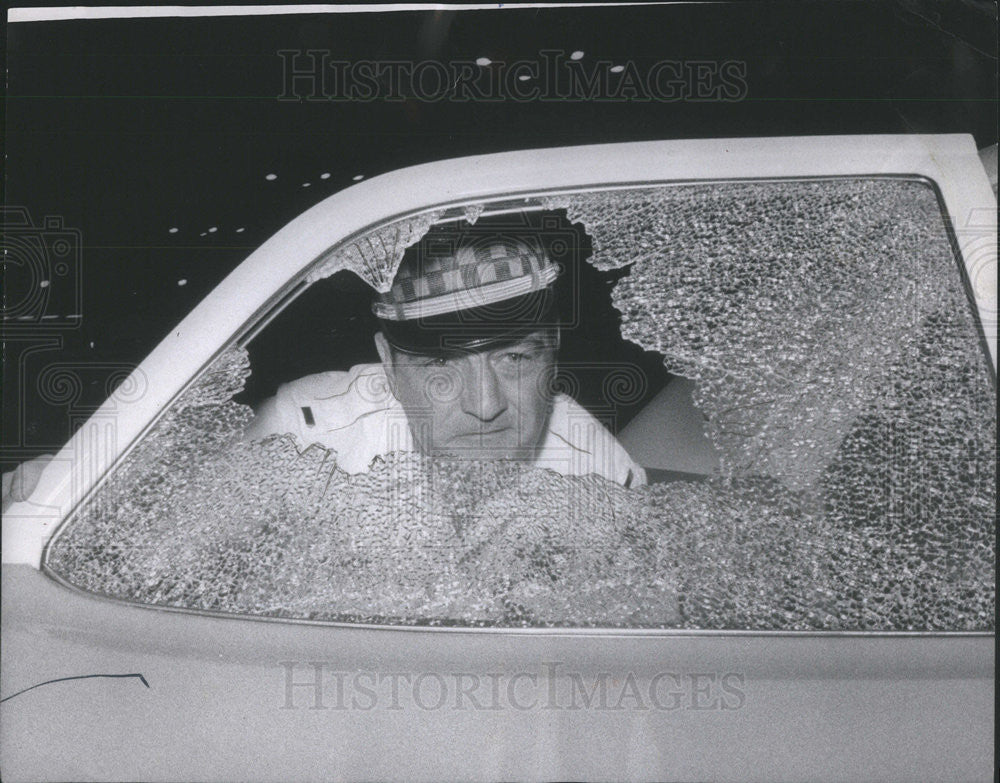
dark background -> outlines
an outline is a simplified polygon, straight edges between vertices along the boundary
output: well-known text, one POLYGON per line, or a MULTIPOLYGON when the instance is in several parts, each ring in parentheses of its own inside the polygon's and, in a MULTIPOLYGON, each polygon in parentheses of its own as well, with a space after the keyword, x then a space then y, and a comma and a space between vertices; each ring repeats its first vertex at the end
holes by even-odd
POLYGON ((6 119, 3 464, 57 448, 127 372, 236 265, 292 218, 361 175, 367 178, 408 165, 457 156, 526 148, 651 139, 867 133, 973 133, 980 148, 997 143, 996 8, 992 2, 895 2, 754 3, 603 8, 520 9, 283 16, 69 21, 9 24, 6 119), (283 88, 281 49, 322 49, 338 60, 537 60, 541 49, 582 50, 587 58, 637 62, 642 70, 658 60, 745 61, 747 96, 737 102, 603 102, 582 100, 482 103, 278 101, 283 88), (52 267, 44 289, 28 256, 52 267))

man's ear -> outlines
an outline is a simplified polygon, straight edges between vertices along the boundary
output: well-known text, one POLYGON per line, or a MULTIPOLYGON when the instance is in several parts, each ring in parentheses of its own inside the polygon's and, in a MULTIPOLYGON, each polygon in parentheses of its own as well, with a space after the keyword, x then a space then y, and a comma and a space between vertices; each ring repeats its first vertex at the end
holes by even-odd
POLYGON ((395 369, 390 345, 382 332, 380 331, 374 334, 375 345, 384 369, 390 389, 395 397, 396 395, 396 388, 395 369))

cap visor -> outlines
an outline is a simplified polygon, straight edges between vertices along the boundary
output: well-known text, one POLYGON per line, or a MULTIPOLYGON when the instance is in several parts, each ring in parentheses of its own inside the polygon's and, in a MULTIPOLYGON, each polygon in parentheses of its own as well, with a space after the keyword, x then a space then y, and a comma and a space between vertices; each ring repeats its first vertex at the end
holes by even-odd
POLYGON ((379 320, 387 340, 393 347, 406 352, 433 355, 444 355, 478 350, 519 340, 537 331, 557 327, 559 323, 552 288, 485 306, 442 315, 406 321, 379 320))

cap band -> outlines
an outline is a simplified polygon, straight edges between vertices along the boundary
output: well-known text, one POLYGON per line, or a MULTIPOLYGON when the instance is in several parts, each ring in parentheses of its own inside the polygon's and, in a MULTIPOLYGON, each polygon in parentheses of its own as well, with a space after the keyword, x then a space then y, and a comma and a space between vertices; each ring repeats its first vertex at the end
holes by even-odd
POLYGON ((398 321, 413 320, 466 310, 500 302, 539 290, 551 284, 557 278, 558 270, 553 266, 549 266, 534 277, 524 277, 478 286, 473 289, 453 291, 412 302, 399 302, 391 304, 376 302, 373 306, 373 310, 380 319, 398 321))

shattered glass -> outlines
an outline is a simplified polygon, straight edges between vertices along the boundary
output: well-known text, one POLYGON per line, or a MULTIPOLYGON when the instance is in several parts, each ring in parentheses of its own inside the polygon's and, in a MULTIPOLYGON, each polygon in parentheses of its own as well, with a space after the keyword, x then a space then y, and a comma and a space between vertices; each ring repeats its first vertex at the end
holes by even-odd
POLYGON ((391 282, 407 248, 419 241, 442 215, 442 211, 432 211, 408 218, 394 221, 374 231, 367 233, 336 249, 317 263, 306 279, 311 283, 346 269, 355 273, 380 293, 386 293, 391 287, 391 282))
MULTIPOLYGON (((922 182, 894 179, 687 185, 554 197, 546 203, 587 227, 597 268, 632 267, 611 291, 626 338, 663 355, 667 369, 696 381, 695 399, 723 464, 720 476, 627 489, 595 476, 569 477, 511 462, 456 462, 396 452, 376 459, 368 472, 351 475, 338 468, 336 453, 277 434, 252 443, 241 437, 252 411, 231 401, 250 372, 245 352, 232 348, 183 396, 95 494, 50 548, 46 565, 76 586, 108 596, 158 605, 300 619, 429 625, 576 626, 772 630, 991 630, 994 626, 996 400, 988 366, 933 190, 922 182)), ((427 228, 412 225, 355 243, 322 270, 353 269, 374 285, 395 269, 397 248, 427 228)))

